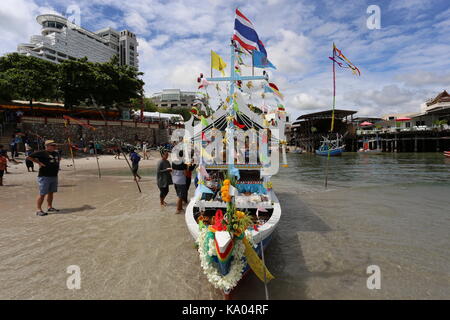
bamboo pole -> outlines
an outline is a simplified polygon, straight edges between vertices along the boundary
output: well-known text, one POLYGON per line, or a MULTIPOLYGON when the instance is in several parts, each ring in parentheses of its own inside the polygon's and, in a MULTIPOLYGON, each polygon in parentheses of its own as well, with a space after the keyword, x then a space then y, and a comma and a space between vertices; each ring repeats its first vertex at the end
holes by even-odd
MULTIPOLYGON (((335 46, 333 42, 333 90, 333 103, 332 116, 330 133, 332 133, 334 128, 334 122, 335 108, 336 94, 336 90, 335 71, 335 52, 334 48, 335 46)), ((328 148, 327 162, 326 165, 325 185, 325 188, 327 188, 328 182, 329 162, 330 158, 330 148, 328 148)))
POLYGON ((68 120, 66 119, 65 119, 65 125, 67 136, 67 138, 69 149, 70 152, 73 165, 74 171, 76 171, 75 163, 74 158, 73 152, 71 144, 70 136, 67 129, 67 124, 68 120))

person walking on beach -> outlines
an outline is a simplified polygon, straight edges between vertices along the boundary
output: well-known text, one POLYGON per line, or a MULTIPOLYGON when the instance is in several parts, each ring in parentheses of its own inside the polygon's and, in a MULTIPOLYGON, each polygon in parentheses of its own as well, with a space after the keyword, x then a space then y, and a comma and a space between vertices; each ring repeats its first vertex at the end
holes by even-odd
POLYGON ((143 154, 143 159, 146 160, 146 159, 148 160, 149 159, 148 150, 148 143, 145 141, 144 141, 142 146, 143 154))
MULTIPOLYGON (((26 159, 25 162, 28 172, 30 172, 30 168, 32 172, 35 172, 34 167, 34 163, 30 160, 26 159)), ((27 141, 25 144, 25 154, 27 157, 31 155, 33 152, 31 147, 27 141)))
POLYGON ((39 166, 38 180, 39 190, 39 194, 37 198, 37 210, 36 215, 40 216, 44 216, 48 214, 48 212, 57 212, 60 210, 53 208, 53 196, 57 191, 58 184, 59 160, 58 152, 56 152, 56 143, 52 140, 47 140, 45 143, 45 150, 32 153, 26 159, 38 164, 39 166), (42 205, 47 194, 47 201, 48 209, 46 213, 42 209, 42 205))
POLYGON ((119 159, 120 161, 120 156, 121 152, 120 151, 120 147, 118 146, 117 145, 114 149, 114 153, 115 153, 114 157, 115 159, 119 159))
POLYGON ((134 177, 134 179, 139 178, 137 179, 141 180, 141 176, 138 173, 139 166, 139 162, 141 159, 141 158, 135 150, 136 149, 132 149, 130 155, 130 159, 132 162, 132 170, 134 177))
POLYGON ((6 158, 4 154, 0 153, 0 186, 3 186, 3 178, 5 170, 6 170, 7 164, 8 159, 6 158))
POLYGON ((15 159, 17 151, 17 146, 15 134, 13 134, 11 139, 10 141, 10 145, 11 159, 15 159))
MULTIPOLYGON (((172 178, 178 199, 177 202, 177 209, 176 214, 180 214, 183 209, 182 205, 184 201, 187 205, 187 188, 186 183, 187 169, 187 165, 182 161, 178 164, 172 163, 172 178)), ((182 157, 182 153, 180 156, 182 157)))
MULTIPOLYGON (((2 156, 6 158, 8 160, 6 161, 11 161, 8 155, 7 156, 7 151, 5 150, 3 145, 0 145, 0 157, 2 156)), ((7 168, 9 166, 5 165, 4 172, 6 174, 8 173, 7 168)))
POLYGON ((160 190, 160 202, 161 206, 165 206, 168 204, 164 201, 169 191, 169 187, 172 183, 173 185, 171 173, 172 170, 170 162, 168 160, 169 152, 164 148, 160 148, 161 158, 158 162, 156 167, 157 169, 157 185, 160 190))

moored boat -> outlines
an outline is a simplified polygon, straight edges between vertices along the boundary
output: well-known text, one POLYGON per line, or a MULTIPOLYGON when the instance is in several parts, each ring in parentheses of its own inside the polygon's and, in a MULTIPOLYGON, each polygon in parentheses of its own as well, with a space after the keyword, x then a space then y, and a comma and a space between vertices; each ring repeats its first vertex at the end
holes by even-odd
MULTIPOLYGON (((251 92, 248 97, 241 89, 245 86, 249 88, 255 86, 253 82, 262 81, 263 85, 257 87, 264 90, 261 94, 273 93, 278 96, 282 96, 275 84, 269 82, 268 74, 264 71, 262 76, 243 76, 239 66, 242 61, 239 39, 233 38, 231 42, 230 65, 230 77, 204 78, 202 73, 197 81, 205 91, 203 95, 205 103, 199 103, 199 107, 191 110, 192 117, 185 124, 183 143, 176 146, 173 153, 183 150, 185 155, 194 155, 197 160, 197 181, 195 194, 190 200, 185 212, 185 221, 188 229, 197 245, 201 266, 208 280, 214 287, 223 291, 225 298, 229 298, 231 292, 238 284, 241 278, 251 269, 265 285, 274 278, 265 265, 264 250, 269 243, 281 217, 281 205, 272 187, 271 176, 277 173, 280 159, 279 154, 281 149, 283 162, 282 166, 287 168, 285 131, 286 115, 284 107, 280 101, 270 107, 266 101, 260 108, 251 104, 251 92), (214 86, 221 101, 217 108, 210 108, 209 103, 209 95, 205 88, 215 82, 214 86), (223 101, 220 95, 221 90, 218 84, 222 81, 228 82, 228 95, 223 101)), ((219 55, 212 53, 212 68, 222 71, 225 63, 219 55), (213 66, 213 56, 218 63, 213 66)), ((244 16, 236 9, 236 16, 244 16)))
POLYGON ((315 151, 316 154, 322 156, 340 156, 345 150, 345 145, 341 144, 342 139, 343 138, 338 135, 337 135, 336 139, 331 140, 327 137, 323 137, 322 143, 320 147, 316 150, 315 151))

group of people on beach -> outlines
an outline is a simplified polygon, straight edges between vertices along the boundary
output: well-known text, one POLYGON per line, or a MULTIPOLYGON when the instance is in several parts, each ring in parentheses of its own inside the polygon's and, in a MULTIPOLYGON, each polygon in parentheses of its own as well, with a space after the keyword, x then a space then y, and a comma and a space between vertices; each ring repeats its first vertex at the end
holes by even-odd
POLYGON ((169 186, 173 184, 177 195, 177 203, 176 214, 182 213, 183 209, 183 203, 188 204, 188 192, 191 184, 192 176, 192 172, 195 170, 196 164, 187 164, 183 162, 171 164, 169 160, 169 149, 162 147, 160 148, 161 158, 156 165, 157 175, 157 185, 160 191, 160 205, 164 207, 166 204, 165 199, 169 192, 169 186))
MULTIPOLYGON (((30 145, 26 143, 25 146, 26 163, 28 171, 32 170, 34 173, 34 164, 39 165, 38 176, 39 195, 36 200, 36 216, 44 216, 51 212, 58 212, 59 210, 53 207, 53 198, 58 189, 58 175, 60 168, 61 153, 57 149, 57 145, 54 140, 46 140, 44 144, 44 150, 34 152, 30 145), (43 211, 43 204, 46 197, 47 199, 47 211, 43 211)), ((163 207, 168 206, 165 200, 169 192, 169 186, 173 184, 177 195, 176 214, 183 213, 183 204, 188 204, 188 192, 191 184, 192 174, 197 165, 183 162, 177 163, 171 163, 168 159, 173 145, 167 144, 159 147, 161 158, 158 162, 156 167, 157 175, 157 185, 160 191, 160 205, 163 207)), ((6 150, 0 144, 0 185, 3 185, 3 176, 7 169, 7 162, 10 161, 18 162, 9 157, 6 150)), ((131 162, 131 167, 135 180, 143 178, 138 173, 139 163, 142 158, 135 149, 131 149, 129 155, 131 162)), ((144 153, 143 155, 144 159, 149 159, 148 149, 143 148, 144 153)))

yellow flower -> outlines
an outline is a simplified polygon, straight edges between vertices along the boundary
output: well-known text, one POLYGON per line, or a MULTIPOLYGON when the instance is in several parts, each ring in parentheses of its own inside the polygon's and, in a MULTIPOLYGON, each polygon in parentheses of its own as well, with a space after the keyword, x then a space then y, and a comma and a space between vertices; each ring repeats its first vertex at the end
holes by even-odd
POLYGON ((236 211, 236 216, 239 220, 240 219, 245 217, 245 213, 241 211, 236 211))

